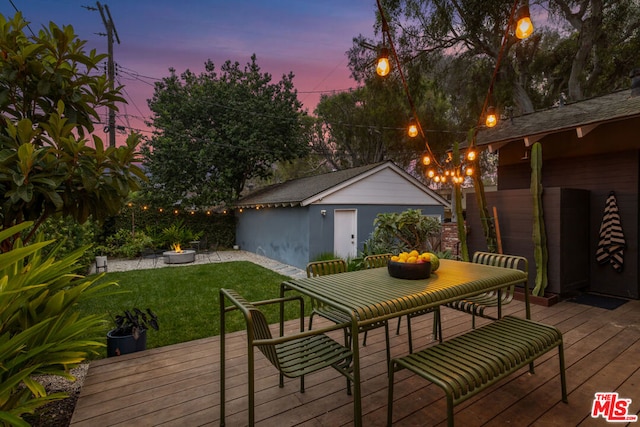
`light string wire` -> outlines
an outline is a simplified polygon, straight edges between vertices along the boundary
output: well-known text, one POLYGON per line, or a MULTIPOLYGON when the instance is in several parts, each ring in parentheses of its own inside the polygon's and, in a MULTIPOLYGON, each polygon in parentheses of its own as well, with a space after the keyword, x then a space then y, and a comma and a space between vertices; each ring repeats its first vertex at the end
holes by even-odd
POLYGON ((380 0, 376 0, 382 22, 383 42, 384 43, 385 32, 390 46, 390 49, 396 64, 409 104, 410 108, 420 134, 425 143, 425 146, 432 160, 440 167, 442 167, 434 156, 425 133, 422 127, 420 120, 418 119, 417 110, 414 102, 411 96, 397 53, 390 33, 389 28, 380 0))
MULTIPOLYGON (((383 40, 386 32, 387 38, 408 100, 411 111, 419 132, 425 143, 425 147, 431 159, 439 168, 444 169, 433 154, 418 116, 416 108, 412 98, 399 60, 396 51, 389 29, 388 24, 380 0, 376 0, 382 22, 383 40)), ((504 54, 510 30, 513 24, 514 17, 520 0, 515 0, 510 12, 509 18, 503 36, 500 49, 498 54, 490 83, 477 124, 474 128, 467 152, 472 151, 476 145, 476 139, 479 129, 482 125, 482 121, 486 113, 493 91, 494 86, 497 76, 504 54)))
POLYGON ((469 148, 471 151, 476 145, 476 139, 479 129, 482 125, 482 121, 487 111, 494 87, 497 76, 504 54, 506 45, 509 37, 508 36, 513 24, 515 14, 520 0, 515 0, 510 13, 509 18, 502 40, 500 49, 498 54, 490 83, 477 124, 474 129, 469 148))

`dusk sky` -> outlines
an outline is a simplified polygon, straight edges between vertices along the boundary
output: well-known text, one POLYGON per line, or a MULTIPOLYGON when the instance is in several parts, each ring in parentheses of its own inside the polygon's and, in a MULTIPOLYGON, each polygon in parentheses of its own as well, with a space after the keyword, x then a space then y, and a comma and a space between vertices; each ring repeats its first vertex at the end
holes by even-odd
MULTIPOLYGON (((200 74, 206 60, 211 59, 218 69, 227 59, 245 66, 254 52, 262 71, 272 74, 274 81, 279 81, 283 74, 294 73, 294 84, 305 109, 312 113, 321 93, 346 90, 356 86, 348 71, 346 52, 352 45, 352 39, 360 34, 372 38, 376 7, 375 0, 134 0, 107 0, 99 2, 109 8, 120 42, 114 44, 114 58, 120 69, 116 81, 126 86, 124 95, 129 104, 122 107, 116 125, 144 130, 142 119, 150 117, 146 101, 153 95, 153 82, 168 75, 168 69, 173 66, 179 74, 187 69, 200 74)), ((99 11, 89 11, 82 6, 96 7, 96 0, 0 0, 0 12, 6 17, 13 17, 17 9, 21 11, 35 34, 52 20, 58 25, 72 25, 80 38, 88 41, 88 49, 94 48, 101 53, 107 53, 107 38, 95 33, 106 33, 99 11)))

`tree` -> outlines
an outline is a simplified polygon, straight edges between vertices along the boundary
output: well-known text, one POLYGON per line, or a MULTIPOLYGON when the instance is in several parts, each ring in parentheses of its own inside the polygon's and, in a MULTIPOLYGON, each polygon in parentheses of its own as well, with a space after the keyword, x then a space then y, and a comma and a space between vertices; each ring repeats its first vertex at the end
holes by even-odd
MULTIPOLYGON (((29 37, 23 32, 27 24, 19 13, 10 21, 0 14, 0 108, 3 117, 0 121, 0 192, 3 196, 0 211, 3 229, 28 220, 34 221, 34 226, 24 240, 29 241, 43 221, 54 214, 69 216, 83 224, 90 216, 99 221, 118 212, 130 191, 138 189, 145 176, 137 164, 139 135, 132 134, 123 146, 105 148, 101 139, 93 135, 91 148, 86 138, 94 129, 93 120, 99 120, 98 107, 116 108, 114 103, 124 101, 119 95, 121 88, 110 89, 106 76, 94 73, 105 56, 92 51, 87 54, 84 49, 86 42, 78 39, 70 25, 60 28, 52 22, 36 36, 29 37)), ((7 239, 2 242, 2 251, 10 249, 13 239, 7 239)))
POLYGON ((557 67, 565 74, 561 77, 557 73, 553 74, 554 80, 562 80, 565 84, 559 88, 566 93, 568 101, 577 101, 587 97, 597 96, 628 86, 628 76, 631 69, 637 65, 637 53, 640 46, 640 4, 633 0, 551 0, 548 5, 552 15, 569 35, 565 38, 560 38, 557 45, 550 44, 548 51, 543 53, 547 59, 550 55, 557 60, 555 64, 564 64, 564 67, 557 67))
POLYGON ((239 63, 225 62, 219 74, 210 60, 205 63, 205 71, 198 75, 187 70, 179 76, 170 68, 170 75, 156 84, 153 98, 147 102, 153 114, 151 124, 155 129, 154 136, 144 145, 145 165, 152 176, 146 192, 151 200, 187 207, 208 207, 237 199, 241 194, 247 181, 253 178, 267 178, 272 175, 274 162, 296 159, 309 153, 303 137, 301 104, 293 85, 293 74, 283 75, 282 80, 273 84, 271 74, 261 72, 254 54, 243 70, 239 63))
MULTIPOLYGON (((483 74, 489 77, 500 53, 501 45, 513 6, 513 0, 412 0, 392 1, 383 1, 386 14, 401 62, 422 62, 434 80, 448 80, 457 78, 470 79, 467 67, 459 67, 461 61, 467 62, 467 66, 476 66, 491 57, 491 62, 485 63, 483 74), (444 56, 458 61, 440 61, 444 56)), ((525 66, 531 59, 522 55, 530 51, 521 51, 520 58, 509 54, 520 41, 510 32, 502 54, 511 60, 502 60, 499 78, 502 87, 497 89, 509 94, 517 110, 523 113, 533 111, 533 105, 527 91, 527 75, 525 66)), ((480 101, 474 100, 477 105, 481 105, 489 85, 486 84, 480 101)), ((476 118, 480 109, 476 107, 476 118)), ((478 85, 477 79, 471 82, 478 85)))
POLYGON ((409 115, 406 104, 395 86, 378 84, 375 88, 375 82, 352 91, 331 95, 322 95, 315 112, 318 119, 312 144, 312 151, 324 159, 332 170, 340 170, 379 162, 393 157, 390 153, 395 152, 397 158, 400 151, 409 152, 414 150, 407 150, 403 127, 407 122, 409 115))

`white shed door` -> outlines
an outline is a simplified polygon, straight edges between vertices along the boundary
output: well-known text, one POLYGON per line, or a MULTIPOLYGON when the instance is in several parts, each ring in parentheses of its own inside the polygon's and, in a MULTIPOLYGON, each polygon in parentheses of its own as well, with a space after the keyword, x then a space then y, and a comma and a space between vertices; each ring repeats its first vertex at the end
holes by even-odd
POLYGON ((357 257, 357 212, 354 208, 353 210, 334 210, 334 253, 341 258, 345 259, 357 257))

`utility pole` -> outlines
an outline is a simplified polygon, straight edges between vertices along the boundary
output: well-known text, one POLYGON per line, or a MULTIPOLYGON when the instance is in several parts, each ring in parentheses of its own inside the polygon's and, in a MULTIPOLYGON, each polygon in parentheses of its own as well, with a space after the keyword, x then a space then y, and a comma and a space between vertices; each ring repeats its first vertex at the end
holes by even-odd
MULTIPOLYGON (((105 3, 104 7, 99 2, 95 2, 101 15, 107 33, 106 34, 108 42, 108 57, 107 76, 109 80, 110 88, 112 91, 114 89, 115 73, 115 68, 113 52, 113 46, 114 36, 119 45, 120 41, 108 7, 105 3)), ((116 139, 115 110, 109 109, 108 127, 109 139, 109 144, 111 148, 116 146, 116 139)))

